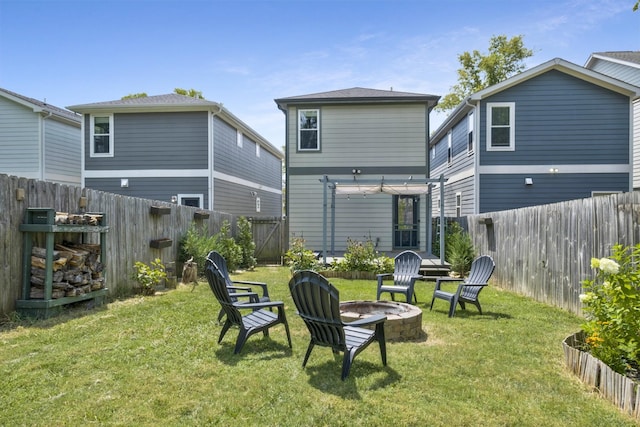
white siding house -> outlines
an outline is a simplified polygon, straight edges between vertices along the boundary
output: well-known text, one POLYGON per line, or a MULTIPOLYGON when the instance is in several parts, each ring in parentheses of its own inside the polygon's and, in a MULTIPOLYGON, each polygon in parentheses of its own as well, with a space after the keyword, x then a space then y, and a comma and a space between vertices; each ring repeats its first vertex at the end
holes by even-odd
POLYGON ((427 247, 427 214, 428 198, 423 190, 429 175, 427 151, 429 128, 429 113, 440 97, 430 95, 360 88, 342 90, 276 99, 277 106, 285 113, 286 127, 286 191, 285 212, 289 220, 290 237, 304 238, 306 248, 318 251, 344 252, 349 240, 364 242, 370 239, 379 251, 387 252, 408 249, 425 251, 427 247))
POLYGON ((62 184, 81 185, 81 133, 80 116, 70 111, 0 88, 0 173, 33 179, 48 181, 62 184))
MULTIPOLYGON (((586 62, 585 67, 598 72, 636 86, 640 87, 640 51, 616 51, 614 52, 603 52, 593 53, 586 62)), ((640 98, 636 98, 633 104, 633 145, 634 149, 633 154, 633 185, 634 189, 640 189, 640 98)))

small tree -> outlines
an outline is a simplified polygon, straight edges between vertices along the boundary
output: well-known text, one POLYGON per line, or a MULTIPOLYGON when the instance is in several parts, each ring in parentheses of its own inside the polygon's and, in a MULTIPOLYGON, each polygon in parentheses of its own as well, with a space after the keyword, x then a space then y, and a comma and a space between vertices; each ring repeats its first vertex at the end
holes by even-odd
POLYGON ((448 111, 454 109, 468 96, 480 90, 498 83, 524 70, 524 59, 533 56, 533 51, 524 47, 523 36, 515 36, 509 39, 504 35, 494 36, 490 39, 488 55, 475 50, 457 55, 461 66, 458 70, 458 83, 451 88, 451 92, 443 97, 434 109, 441 111, 448 111))
POLYGON ((192 97, 198 99, 205 99, 201 91, 198 91, 192 88, 193 89, 188 89, 188 90, 180 88, 174 88, 174 93, 181 95, 192 97))
POLYGON ((237 225, 238 229, 237 239, 236 240, 241 249, 242 254, 242 258, 240 262, 240 268, 252 269, 257 265, 257 261, 254 255, 256 246, 252 234, 252 229, 250 221, 245 217, 241 216, 238 219, 237 225))
POLYGON ((470 270, 471 265, 476 254, 470 235, 462 229, 462 228, 459 224, 454 222, 450 225, 451 231, 447 240, 445 249, 447 261, 450 263, 452 271, 460 275, 460 277, 465 277, 470 270))
POLYGON ((317 259, 313 251, 305 248, 305 239, 298 237, 292 239, 289 250, 285 253, 285 262, 289 267, 292 273, 301 270, 317 270, 320 264, 317 259))
POLYGON ((231 234, 231 226, 228 220, 224 220, 219 233, 214 236, 214 249, 218 251, 225 259, 229 272, 232 272, 238 268, 242 260, 242 250, 231 234))

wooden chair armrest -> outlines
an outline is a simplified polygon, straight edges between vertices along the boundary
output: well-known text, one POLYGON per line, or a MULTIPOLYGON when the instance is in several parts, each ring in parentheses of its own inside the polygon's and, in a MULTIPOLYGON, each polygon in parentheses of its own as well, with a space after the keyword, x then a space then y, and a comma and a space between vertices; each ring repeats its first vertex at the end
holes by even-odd
POLYGON ((251 292, 251 288, 247 287, 241 287, 231 286, 227 286, 227 289, 237 290, 248 291, 246 292, 251 292))
POLYGON ((460 278, 456 278, 445 276, 436 279, 435 291, 436 290, 440 290, 441 288, 441 283, 444 282, 460 282, 464 280, 465 279, 460 278))
POLYGON ((239 284, 244 285, 258 286, 262 288, 263 297, 269 297, 268 289, 267 284, 263 282, 243 281, 235 281, 235 280, 231 282, 239 284))

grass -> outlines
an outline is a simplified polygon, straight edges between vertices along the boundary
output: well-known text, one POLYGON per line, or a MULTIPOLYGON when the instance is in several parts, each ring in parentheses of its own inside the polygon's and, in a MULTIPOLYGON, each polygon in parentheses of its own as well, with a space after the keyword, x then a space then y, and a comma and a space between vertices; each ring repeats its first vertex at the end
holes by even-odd
MULTIPOLYGON (((301 366, 310 336, 294 310, 287 286, 290 271, 281 267, 262 267, 235 277, 269 282, 271 296, 285 301, 294 347, 290 351, 282 325, 273 328, 268 339, 259 334, 250 337, 240 355, 232 354, 237 331, 231 330, 220 345, 216 343, 221 328, 216 320, 219 307, 204 281, 192 291, 187 285, 160 295, 117 301, 91 311, 74 309, 54 319, 33 322, 9 318, 0 330, 0 425, 61 426, 94 425, 157 426, 209 425, 356 426, 421 426, 425 425, 470 426, 633 426, 636 422, 586 388, 564 367, 561 340, 580 328, 581 318, 490 286, 480 295, 486 313, 479 315, 473 306, 449 320, 445 301, 437 301, 433 312, 428 309, 433 283, 418 284, 419 305, 423 310, 423 329, 428 335, 419 341, 388 343, 388 367, 382 367, 377 345, 373 344, 356 358, 348 380, 340 381, 341 358, 334 359, 330 350, 316 346, 305 370, 301 366)), ((341 292, 341 300, 375 298, 375 281, 331 279, 341 292)))

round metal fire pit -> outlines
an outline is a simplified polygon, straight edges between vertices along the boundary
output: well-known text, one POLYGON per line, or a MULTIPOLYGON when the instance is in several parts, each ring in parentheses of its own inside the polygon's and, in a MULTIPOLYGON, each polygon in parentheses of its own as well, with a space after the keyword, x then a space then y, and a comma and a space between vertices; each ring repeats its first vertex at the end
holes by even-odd
POLYGON ((372 315, 382 314, 387 316, 385 323, 385 336, 387 340, 398 341, 412 340, 419 338, 422 334, 422 310, 419 308, 410 304, 390 301, 346 301, 340 304, 340 308, 342 320, 346 322, 357 320, 368 317, 372 315))

